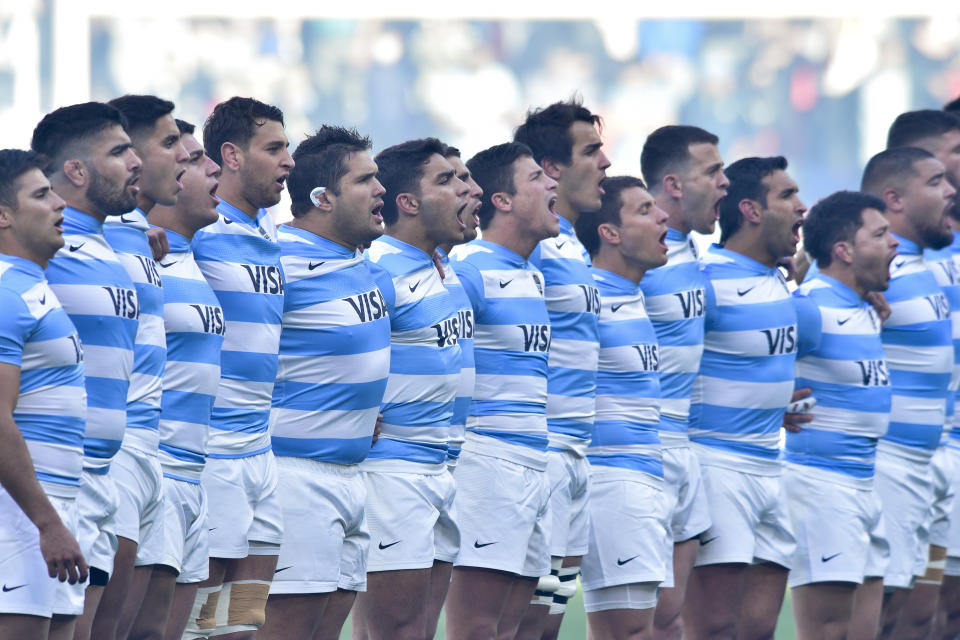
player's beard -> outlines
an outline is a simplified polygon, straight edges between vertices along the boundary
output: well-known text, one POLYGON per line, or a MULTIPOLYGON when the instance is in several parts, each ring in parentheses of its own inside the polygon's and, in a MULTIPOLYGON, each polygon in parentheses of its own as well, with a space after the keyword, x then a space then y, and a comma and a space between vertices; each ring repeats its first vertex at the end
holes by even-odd
POLYGON ((118 187, 106 178, 95 169, 90 167, 90 184, 87 191, 87 198, 96 209, 101 213, 108 216, 113 215, 121 215, 134 209, 137 204, 136 194, 130 192, 126 182, 118 187))

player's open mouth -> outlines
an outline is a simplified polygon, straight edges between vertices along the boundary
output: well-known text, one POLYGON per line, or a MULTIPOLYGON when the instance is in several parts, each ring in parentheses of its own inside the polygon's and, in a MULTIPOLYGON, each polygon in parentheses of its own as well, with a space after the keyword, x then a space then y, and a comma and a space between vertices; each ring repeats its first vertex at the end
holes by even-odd
POLYGON ((382 224, 383 220, 381 213, 384 204, 382 201, 378 201, 376 205, 372 208, 371 213, 374 218, 382 224))
POLYGON ((62 226, 64 220, 64 216, 60 216, 53 227, 56 229, 59 234, 63 234, 64 230, 62 226))
POLYGON ((794 224, 791 229, 793 238, 795 244, 800 242, 800 230, 803 223, 802 219, 794 224))
POLYGON ((479 211, 482 206, 482 203, 479 199, 473 209, 472 214, 473 222, 475 227, 479 227, 480 223, 479 215, 479 211))
POLYGON ((127 189, 131 191, 134 195, 138 194, 140 189, 138 184, 140 177, 139 173, 127 180, 127 189))
POLYGON ((724 198, 722 198, 717 201, 716 202, 714 206, 714 217, 717 221, 718 220, 720 216, 720 205, 723 199, 724 198))
POLYGON ((667 232, 665 229, 659 238, 659 245, 665 254, 669 250, 666 242, 667 232))
POLYGON ((278 190, 282 190, 284 187, 285 182, 288 176, 289 175, 285 174, 274 181, 276 182, 278 190))
POLYGON ((558 200, 558 196, 552 196, 548 202, 548 210, 555 216, 559 217, 559 214, 555 211, 555 206, 558 200))
POLYGON ((185 170, 179 172, 176 176, 176 181, 178 189, 177 188, 178 193, 183 190, 182 176, 185 174, 185 170))
POLYGON ((216 193, 220 184, 218 183, 213 185, 213 187, 208 191, 211 197, 215 204, 219 204, 221 200, 217 197, 216 193))
POLYGON ((604 176, 598 184, 598 190, 601 196, 605 194, 606 193, 603 184, 606 178, 604 176))
POLYGON ((458 208, 456 214, 456 218, 461 230, 466 229, 466 224, 464 221, 463 215, 466 209, 470 202, 466 202, 458 208))

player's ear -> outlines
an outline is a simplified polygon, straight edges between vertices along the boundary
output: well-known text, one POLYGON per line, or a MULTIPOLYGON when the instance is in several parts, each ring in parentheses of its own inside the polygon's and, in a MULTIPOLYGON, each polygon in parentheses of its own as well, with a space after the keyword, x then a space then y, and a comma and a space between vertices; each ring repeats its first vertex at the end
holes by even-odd
POLYGON ((844 241, 838 241, 833 245, 832 258, 840 261, 846 264, 851 264, 854 257, 854 249, 850 242, 844 241))
POLYGON ((11 226, 13 222, 13 210, 12 208, 2 204, 0 204, 0 229, 4 229, 11 226))
POLYGON ((224 142, 221 146, 221 156, 222 160, 221 164, 224 168, 228 168, 232 171, 238 171, 242 163, 242 149, 232 142, 224 142))
POLYGON ((601 241, 615 246, 621 244, 621 238, 619 234, 619 230, 616 226, 609 223, 604 223, 598 226, 597 231, 601 241))
POLYGON ((678 200, 682 198, 683 193, 682 182, 679 176, 675 174, 668 174, 662 178, 661 182, 664 192, 670 197, 678 200))
POLYGON ((755 224, 759 224, 762 218, 762 216, 759 205, 756 201, 745 198, 739 202, 738 207, 741 214, 748 221, 755 224))
POLYGON ((83 187, 86 183, 87 179, 87 170, 83 161, 79 159, 69 159, 64 161, 63 169, 63 173, 66 178, 74 187, 79 188, 83 187))
POLYGON ((543 158, 540 163, 544 173, 553 179, 559 181, 562 171, 562 166, 550 158, 543 158))
POLYGON ((491 195, 491 202, 496 209, 498 210, 507 212, 512 211, 512 199, 509 194, 502 192, 498 192, 491 195))
POLYGON ((414 194, 408 193, 402 193, 397 195, 396 199, 397 211, 410 215, 417 215, 419 212, 419 200, 414 194))

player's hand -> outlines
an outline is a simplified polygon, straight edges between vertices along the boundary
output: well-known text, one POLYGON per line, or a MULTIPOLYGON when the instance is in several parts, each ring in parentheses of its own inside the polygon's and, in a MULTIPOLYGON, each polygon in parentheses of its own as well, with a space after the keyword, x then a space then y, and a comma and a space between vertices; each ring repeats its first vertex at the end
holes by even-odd
MULTIPOLYGON (((790 432, 796 433, 802 431, 802 425, 813 421, 813 415, 808 413, 785 413, 784 417, 783 428, 790 432)), ((812 389, 806 387, 795 390, 792 395, 791 404, 809 397, 812 395, 812 389)))
POLYGON ((146 233, 153 254, 154 260, 159 261, 169 253, 169 242, 165 230, 159 227, 151 227, 146 233))
POLYGON ((378 414, 377 420, 375 424, 374 432, 372 438, 371 446, 377 442, 381 433, 381 421, 383 417, 383 414, 378 414))
POLYGON ((871 304, 878 315, 880 319, 881 324, 887 320, 891 314, 891 309, 883 294, 877 290, 869 293, 865 296, 865 300, 871 304))
POLYGON ((435 266, 442 280, 445 278, 445 272, 442 265, 441 258, 440 254, 436 250, 432 257, 435 266))
POLYGON ((66 581, 72 584, 85 582, 88 577, 89 567, 76 540, 59 519, 54 523, 40 530, 40 547, 41 553, 48 566, 48 575, 62 582, 66 581))

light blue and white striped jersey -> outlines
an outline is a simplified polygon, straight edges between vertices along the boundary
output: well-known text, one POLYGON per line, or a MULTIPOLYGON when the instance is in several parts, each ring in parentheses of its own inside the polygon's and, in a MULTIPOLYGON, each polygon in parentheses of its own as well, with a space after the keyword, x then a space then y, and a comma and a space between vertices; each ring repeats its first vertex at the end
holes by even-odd
POLYGON ((0 316, 0 362, 20 368, 20 388, 12 416, 26 443, 39 481, 47 494, 64 498, 77 496, 82 468, 86 405, 82 348, 76 329, 46 281, 39 265, 26 259, 0 254, 0 306, 5 310, 0 316))
MULTIPOLYGON (((948 445, 954 448, 960 449, 960 419, 956 418, 956 411, 952 422, 948 439, 948 445)), ((953 242, 948 248, 957 271, 960 272, 960 233, 954 232, 953 242)), ((959 388, 954 397, 954 403, 955 411, 957 402, 960 401, 960 390, 959 388)), ((957 322, 960 318, 952 316, 952 322, 957 322)), ((956 353, 957 344, 955 341, 955 355, 956 353)))
MULTIPOLYGON (((949 436, 955 415, 955 408, 957 391, 960 386, 960 265, 955 261, 952 245, 940 250, 924 249, 924 258, 928 266, 934 275, 949 303, 951 319, 951 334, 953 346, 954 360, 948 397, 946 404, 946 416, 943 434, 941 438, 941 445, 948 444, 949 436)), ((953 244, 960 244, 960 234, 954 232, 953 244)))
POLYGON ((939 444, 945 421, 946 406, 954 360, 949 303, 916 243, 898 236, 900 243, 897 256, 891 264, 891 281, 885 296, 891 308, 891 314, 884 324, 881 334, 893 392, 889 429, 879 445, 882 449, 920 461, 928 461, 939 444))
POLYGON ((548 362, 548 394, 546 410, 550 450, 571 450, 583 456, 591 435, 595 409, 598 345, 599 295, 585 258, 586 252, 569 221, 559 217, 559 236, 542 240, 530 256, 529 262, 542 272, 545 282, 545 296, 551 324, 551 343, 548 362))
POLYGON ((696 244, 688 235, 668 227, 666 239, 667 250, 667 262, 664 266, 647 271, 640 284, 645 296, 646 308, 657 335, 660 351, 660 420, 661 440, 664 448, 686 446, 691 392, 698 372, 703 351, 704 333, 704 301, 705 279, 700 269, 696 244))
POLYGON ((104 236, 135 285, 140 309, 139 323, 134 350, 134 360, 127 401, 127 428, 122 446, 153 456, 157 455, 159 439, 158 428, 161 406, 162 381, 166 355, 166 348, 163 318, 163 295, 160 278, 146 234, 149 227, 145 215, 138 209, 122 215, 108 217, 103 226, 104 236))
POLYGON ((638 284, 608 271, 593 267, 592 272, 599 290, 601 306, 599 329, 599 367, 597 381, 596 414, 591 441, 587 450, 587 457, 593 469, 614 468, 624 470, 625 476, 640 479, 644 475, 656 478, 662 483, 663 476, 662 453, 659 431, 660 355, 655 332, 644 305, 644 296, 638 284))
POLYGON ((197 264, 216 294, 224 313, 226 328, 221 355, 221 377, 212 415, 207 457, 222 458, 242 458, 269 451, 271 446, 268 428, 273 389, 276 377, 284 291, 284 281, 275 225, 268 212, 261 208, 254 220, 224 200, 217 206, 220 216, 216 222, 198 231, 193 240, 192 245, 197 264))
POLYGON ((368 454, 379 410, 386 389, 390 363, 390 322, 385 301, 360 253, 304 230, 285 225, 278 229, 286 287, 277 379, 274 389, 270 421, 273 450, 276 455, 307 458, 344 465, 359 464, 368 454))
POLYGON ((443 283, 431 257, 421 250, 390 236, 383 236, 373 241, 366 255, 367 264, 386 302, 391 330, 391 342, 389 376, 381 407, 381 434, 362 466, 366 470, 395 471, 442 472, 445 468, 455 398, 459 387, 461 352, 457 340, 458 308, 443 283))
POLYGON ((881 324, 873 307, 846 285, 823 273, 805 281, 795 294, 798 329, 798 348, 795 389, 809 387, 818 402, 810 411, 814 419, 798 433, 786 432, 784 462, 826 470, 838 474, 837 481, 858 488, 872 488, 877 441, 887 430, 891 400, 890 377, 886 366, 880 334, 881 324))
POLYGON ((462 360, 459 389, 454 404, 454 411, 451 423, 448 456, 448 464, 455 465, 459 457, 465 436, 466 423, 472 399, 476 376, 474 358, 474 315, 471 303, 446 253, 438 249, 445 276, 443 280, 444 285, 450 293, 459 311, 457 326, 458 343, 461 349, 462 360))
POLYGON ((764 475, 776 475, 780 473, 779 444, 783 416, 792 396, 797 343, 795 306, 781 272, 736 252, 714 245, 702 259, 703 271, 706 278, 705 300, 706 306, 704 349, 701 368, 693 388, 689 437, 703 463, 764 475))
POLYGON ((204 278, 195 260, 189 241, 184 236, 166 229, 171 251, 158 262, 164 300, 163 316, 167 349, 167 360, 163 380, 162 409, 159 422, 159 457, 165 477, 198 484, 205 464, 211 414, 220 379, 220 355, 226 329, 224 315, 214 291, 204 278))
POLYGON ((547 368, 551 331, 544 293, 543 275, 520 255, 500 245, 482 240, 476 240, 452 249, 451 259, 474 310, 474 352, 476 381, 463 450, 508 460, 531 468, 543 470, 546 466, 548 441, 545 409, 547 400, 547 368))
POLYGON ((47 280, 76 328, 84 351, 85 386, 87 394, 87 415, 84 442, 84 468, 93 473, 105 474, 124 437, 127 421, 127 399, 134 358, 134 344, 138 327, 139 303, 134 284, 103 235, 103 224, 96 218, 68 206, 63 212, 65 246, 53 257, 46 270, 47 280))

